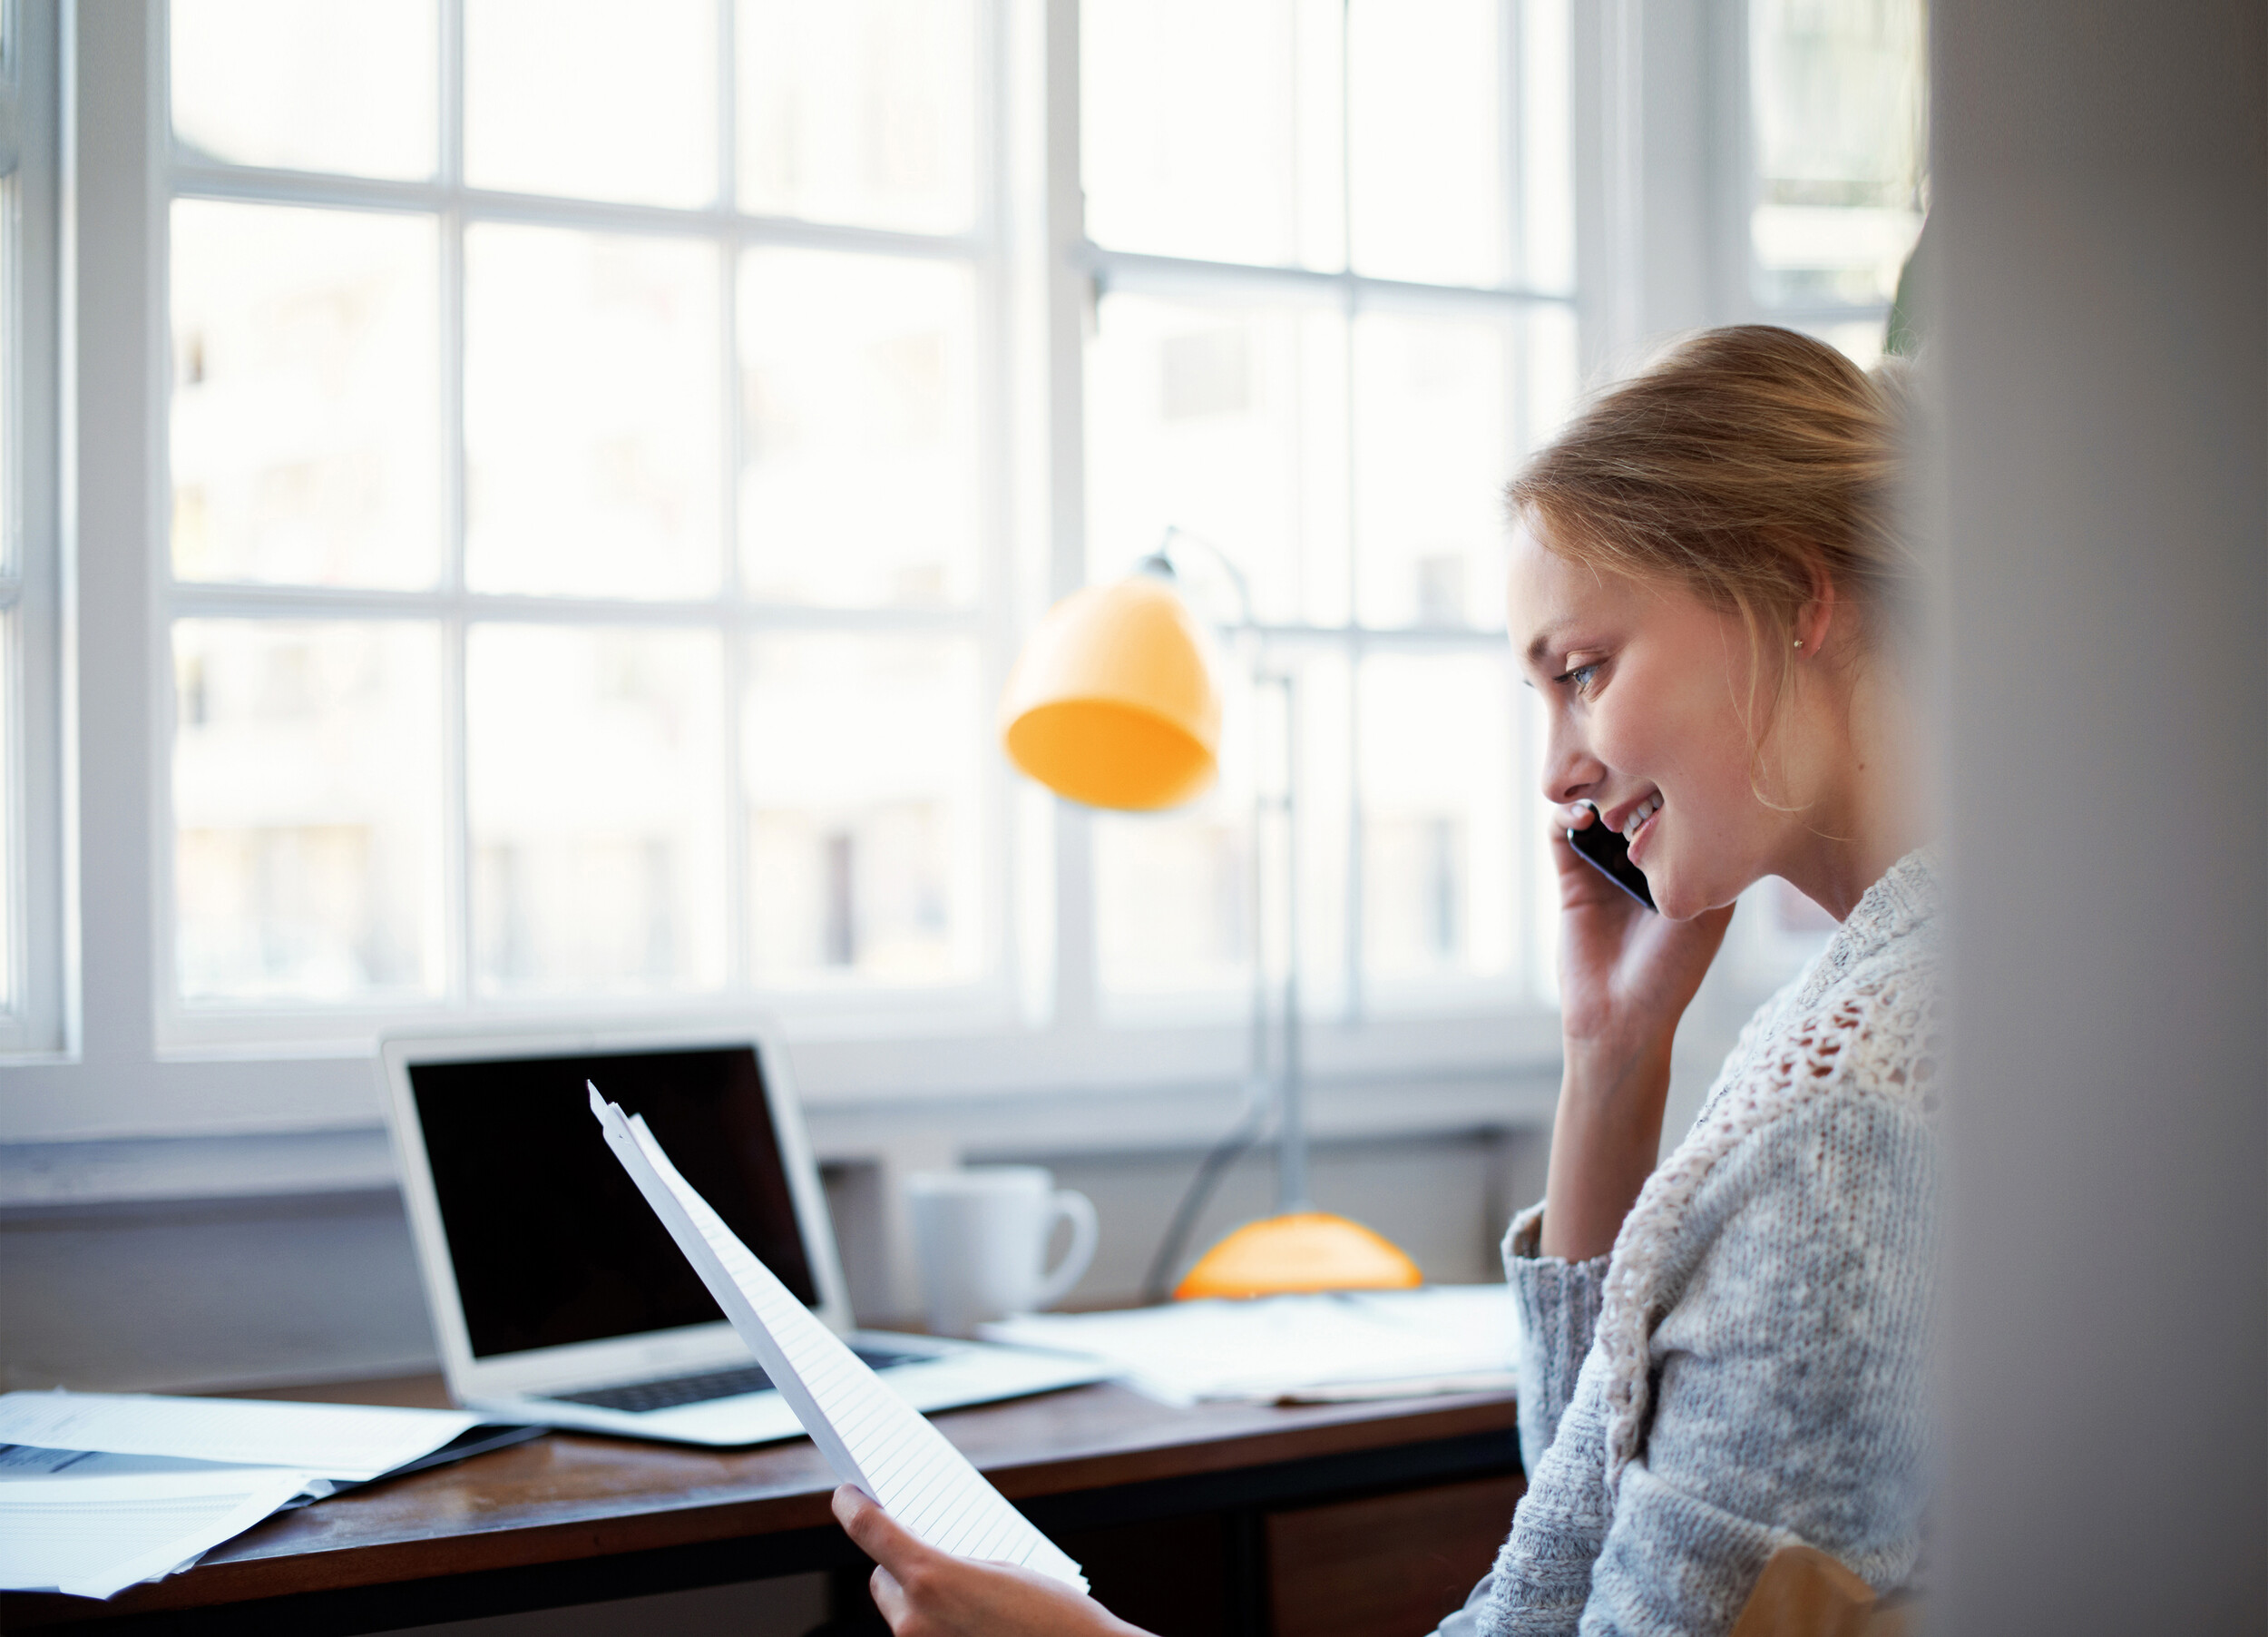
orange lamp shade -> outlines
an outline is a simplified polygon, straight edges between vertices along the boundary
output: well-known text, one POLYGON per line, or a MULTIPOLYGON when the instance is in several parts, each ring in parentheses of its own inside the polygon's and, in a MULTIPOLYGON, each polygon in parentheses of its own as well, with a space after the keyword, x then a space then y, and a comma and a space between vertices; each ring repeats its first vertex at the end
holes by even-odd
POLYGON ((1038 624, 1010 676, 1000 714, 1006 753, 1019 769, 1062 796, 1092 807, 1151 811, 1189 800, 1209 785, 1216 772, 1222 707, 1205 632, 1168 580, 1139 573, 1110 585, 1085 588, 1057 603, 1038 624))
POLYGON ((1422 1272, 1411 1258, 1378 1233, 1344 1217, 1324 1211, 1299 1211, 1252 1222, 1228 1234, 1199 1259, 1173 1292, 1175 1299, 1241 1298, 1295 1293, 1416 1288, 1422 1283, 1422 1272))

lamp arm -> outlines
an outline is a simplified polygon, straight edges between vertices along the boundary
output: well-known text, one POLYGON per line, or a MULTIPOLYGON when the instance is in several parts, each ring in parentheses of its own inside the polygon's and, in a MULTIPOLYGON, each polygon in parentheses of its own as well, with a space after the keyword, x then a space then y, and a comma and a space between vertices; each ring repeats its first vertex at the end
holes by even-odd
MULTIPOLYGON (((1300 871, 1296 802, 1299 737, 1298 690, 1295 671, 1266 669, 1264 655, 1255 655, 1254 683, 1281 687, 1284 698, 1286 789, 1273 801, 1255 789, 1253 896, 1255 954, 1252 1067, 1255 1083, 1273 1079, 1276 1116, 1278 1211, 1286 1215, 1311 1211, 1302 1048, 1300 871), (1280 1049, 1273 1077, 1268 1074, 1268 985, 1260 913, 1264 906, 1260 857, 1271 805, 1281 812, 1284 828, 1286 965, 1281 986, 1280 1049)), ((1200 549, 1223 571, 1236 591, 1240 616, 1237 630, 1259 632, 1248 578, 1234 560, 1214 542, 1178 524, 1168 524, 1157 548, 1138 564, 1138 571, 1178 579, 1174 556, 1186 546, 1200 549)))
POLYGON ((1178 541, 1201 549, 1226 574, 1236 592, 1239 612, 1238 629, 1256 628, 1256 610, 1247 577, 1233 559, 1215 543, 1178 524, 1168 524, 1157 548, 1137 564, 1139 572, 1159 573, 1170 578, 1178 577, 1174 558, 1178 541))
POLYGON ((1283 1215, 1313 1211, 1309 1191, 1302 1032, 1304 1024, 1301 989, 1301 856, 1296 800, 1299 779, 1300 713, 1296 671, 1287 670, 1271 678, 1283 689, 1285 726, 1285 787, 1280 804, 1284 831, 1286 962, 1282 995, 1282 1042, 1278 1084, 1278 1210, 1283 1215))

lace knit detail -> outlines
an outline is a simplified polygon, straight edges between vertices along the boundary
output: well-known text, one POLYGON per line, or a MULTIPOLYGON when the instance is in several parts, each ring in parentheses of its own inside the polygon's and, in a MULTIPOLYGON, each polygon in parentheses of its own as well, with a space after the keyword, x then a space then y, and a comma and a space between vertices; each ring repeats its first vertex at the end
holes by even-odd
POLYGON ((1832 1092, 1892 1099, 1934 1112, 1941 1021, 1929 975, 1928 939, 1911 936, 1934 917, 1937 894, 1924 854, 1905 857, 1870 889, 1809 969, 1758 1012, 1745 1029, 1685 1141, 1649 1178, 1618 1235, 1605 1279, 1595 1342, 1607 1369, 1605 1498, 1610 1509, 1624 1472, 1640 1451, 1650 1407, 1649 1339, 1667 1313, 1664 1270, 1688 1204, 1713 1168, 1755 1131, 1832 1092))

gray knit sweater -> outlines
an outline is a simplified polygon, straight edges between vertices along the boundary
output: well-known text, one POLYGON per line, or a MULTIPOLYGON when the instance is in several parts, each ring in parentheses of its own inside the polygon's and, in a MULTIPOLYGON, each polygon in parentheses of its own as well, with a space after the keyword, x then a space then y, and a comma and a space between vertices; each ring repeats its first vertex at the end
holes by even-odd
POLYGON ((1872 887, 1807 971, 1757 1012, 1727 1060, 1689 1135, 1647 1182, 1608 1257, 1577 1264, 1537 1255, 1540 1207, 1515 1219, 1504 1253, 1521 1320, 1520 1432, 1530 1484, 1492 1571, 1442 1632, 1464 1637, 1536 1633, 1721 1633, 1729 1631, 1772 1552, 1798 1540, 1837 1556, 1880 1591, 1904 1583, 1918 1556, 1927 1437, 1923 1400, 1937 1164, 1929 1120, 1935 1108, 1934 880, 1921 854, 1905 858, 1872 887))

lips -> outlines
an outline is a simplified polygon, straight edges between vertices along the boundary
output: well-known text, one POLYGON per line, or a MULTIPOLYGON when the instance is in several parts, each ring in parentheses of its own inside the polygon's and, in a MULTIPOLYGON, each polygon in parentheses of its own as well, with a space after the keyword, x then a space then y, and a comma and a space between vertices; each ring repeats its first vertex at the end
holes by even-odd
POLYGON ((1639 848, 1650 836, 1651 828, 1661 809, 1661 801, 1657 796, 1642 806, 1637 815, 1624 831, 1628 855, 1634 863, 1639 862, 1639 848))
POLYGON ((1625 806, 1599 812, 1599 821, 1623 837, 1627 842, 1634 841, 1640 829, 1664 804, 1659 789, 1650 789, 1641 798, 1625 806))
POLYGON ((1634 842, 1637 834, 1660 809, 1662 804, 1660 795, 1657 792, 1644 799, 1634 807, 1623 820, 1620 828, 1626 842, 1634 842))

